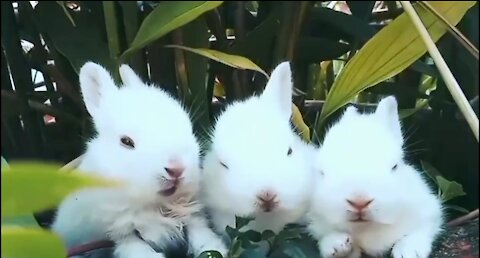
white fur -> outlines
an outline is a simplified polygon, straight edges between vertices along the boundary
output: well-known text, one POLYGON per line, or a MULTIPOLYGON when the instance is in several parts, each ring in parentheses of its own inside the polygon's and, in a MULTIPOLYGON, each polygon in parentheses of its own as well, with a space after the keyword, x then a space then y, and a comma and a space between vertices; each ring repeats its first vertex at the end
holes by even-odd
POLYGON ((205 239, 191 237, 190 247, 196 255, 205 250, 212 248, 225 254, 227 250, 220 240, 208 227, 206 222, 198 215, 203 206, 195 201, 199 186, 199 146, 193 132, 189 116, 179 103, 158 87, 144 84, 130 67, 122 65, 119 72, 124 85, 118 89, 108 72, 102 66, 89 62, 84 65, 80 72, 80 84, 86 106, 93 119, 98 134, 88 142, 86 152, 79 167, 82 171, 121 181, 124 185, 114 188, 91 188, 78 191, 66 198, 59 207, 52 229, 63 237, 69 247, 100 239, 108 238, 116 242, 115 256, 123 258, 140 257, 163 257, 162 253, 156 253, 147 243, 151 243, 161 248, 170 240, 181 236, 183 226, 187 226, 187 235, 196 235, 198 230, 205 233, 205 239), (164 180, 170 178, 165 169, 174 160, 185 166, 182 183, 172 196, 163 196, 158 192, 169 187, 164 180), (134 140, 135 148, 131 149, 122 145, 120 140, 124 135, 134 140), (145 241, 133 234, 137 229, 145 241))
POLYGON ((348 257, 360 257, 360 249, 370 255, 380 255, 393 248, 393 258, 427 258, 431 250, 433 240, 441 230, 443 220, 441 203, 415 168, 404 161, 403 152, 403 140, 397 108, 397 103, 394 97, 387 97, 380 102, 375 113, 361 114, 353 107, 348 108, 340 120, 329 129, 315 161, 317 184, 308 218, 311 222, 308 229, 318 241, 323 257, 334 257, 329 250, 338 249, 340 241, 347 233, 351 238, 353 247, 348 257), (369 222, 350 222, 348 218, 350 207, 346 200, 360 195, 373 200, 366 213, 369 222), (397 169, 392 168, 397 164, 397 169), (332 237, 338 240, 332 241, 332 237))
POLYGON ((306 211, 313 188, 311 177, 313 170, 311 164, 308 160, 308 155, 314 155, 313 147, 303 142, 292 130, 290 123, 290 119, 292 112, 292 80, 289 62, 283 62, 273 72, 261 96, 253 96, 243 101, 234 102, 218 117, 212 137, 212 144, 205 157, 202 181, 203 201, 209 209, 215 229, 225 235, 225 226, 235 227, 235 216, 246 217, 256 217, 246 228, 261 231, 268 229, 278 233, 286 224, 297 222, 306 211), (259 209, 256 196, 263 191, 271 191, 277 194, 278 207, 271 212, 266 213, 259 209), (291 155, 287 155, 289 147, 293 148, 291 155), (220 162, 228 166, 227 170, 220 162))

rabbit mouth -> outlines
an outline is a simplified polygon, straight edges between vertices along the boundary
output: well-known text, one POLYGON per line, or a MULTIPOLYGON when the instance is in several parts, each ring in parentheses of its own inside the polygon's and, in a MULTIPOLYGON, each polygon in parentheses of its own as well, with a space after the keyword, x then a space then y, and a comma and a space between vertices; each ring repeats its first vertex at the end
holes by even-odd
POLYGON ((174 179, 165 181, 165 184, 163 188, 160 192, 161 195, 166 196, 170 196, 174 194, 178 189, 181 182, 182 178, 178 178, 180 179, 174 179))

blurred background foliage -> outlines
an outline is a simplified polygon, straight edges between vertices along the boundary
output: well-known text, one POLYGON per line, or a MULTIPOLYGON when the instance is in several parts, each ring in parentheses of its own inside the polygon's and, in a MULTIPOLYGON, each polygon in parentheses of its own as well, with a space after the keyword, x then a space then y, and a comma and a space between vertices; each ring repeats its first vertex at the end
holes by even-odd
MULTIPOLYGON (((185 103, 189 107, 199 137, 203 139, 214 118, 226 104, 262 91, 271 70, 281 61, 291 60, 294 76, 294 100, 295 122, 300 133, 316 144, 320 143, 327 126, 338 117, 343 105, 349 102, 363 110, 370 110, 381 97, 392 94, 397 97, 405 131, 407 158, 429 173, 434 183, 443 184, 443 196, 454 209, 450 216, 478 207, 478 144, 457 107, 413 26, 404 15, 400 3, 393 1, 199 1, 176 2, 170 1, 5 1, 1 3, 2 35, 2 101, 1 126, 2 156, 9 160, 39 160, 66 164, 83 153, 84 143, 93 133, 91 121, 82 102, 78 82, 78 69, 87 61, 94 61, 107 67, 119 81, 117 72, 119 63, 128 63, 145 80, 155 83, 185 103), (455 199, 444 195, 452 186, 455 199)), ((417 2, 416 7, 450 68, 478 115, 478 53, 479 29, 478 2, 432 2, 427 3, 439 12, 465 36, 473 47, 458 39, 445 24, 429 10, 424 2, 417 2)), ((37 215, 39 221, 49 220, 37 215)))

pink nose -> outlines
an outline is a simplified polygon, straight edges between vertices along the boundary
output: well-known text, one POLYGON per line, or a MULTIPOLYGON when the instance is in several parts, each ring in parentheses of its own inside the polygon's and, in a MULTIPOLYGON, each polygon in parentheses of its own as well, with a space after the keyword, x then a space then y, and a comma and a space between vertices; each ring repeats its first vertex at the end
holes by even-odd
POLYGON ((271 212, 278 204, 277 197, 276 193, 269 191, 265 191, 258 195, 257 194, 257 198, 260 203, 260 207, 261 207, 263 211, 267 212, 271 212))
POLYGON ((183 173, 185 169, 183 166, 172 166, 170 167, 166 167, 165 169, 168 174, 172 177, 175 178, 179 178, 183 173))
POLYGON ((354 198, 356 199, 347 199, 346 201, 354 208, 359 211, 361 211, 366 208, 372 203, 374 199, 358 198, 354 198))

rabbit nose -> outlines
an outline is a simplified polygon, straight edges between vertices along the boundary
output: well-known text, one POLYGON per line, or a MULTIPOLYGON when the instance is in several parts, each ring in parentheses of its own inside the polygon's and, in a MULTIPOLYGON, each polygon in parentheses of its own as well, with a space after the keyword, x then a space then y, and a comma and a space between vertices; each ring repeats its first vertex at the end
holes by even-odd
POLYGON ((179 178, 183 173, 185 169, 183 166, 172 166, 170 167, 166 167, 165 169, 168 174, 172 177, 175 178, 179 178))
POLYGON ((369 206, 373 201, 373 199, 363 198, 357 198, 353 199, 347 199, 346 201, 354 208, 359 211, 361 211, 369 206))
POLYGON ((276 193, 269 191, 265 191, 258 195, 257 194, 257 199, 258 199, 260 203, 260 207, 261 207, 263 211, 267 212, 271 212, 278 204, 277 197, 276 193))

